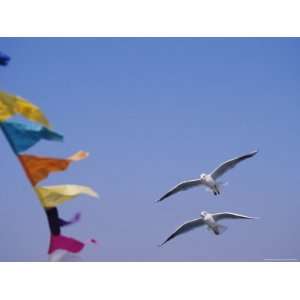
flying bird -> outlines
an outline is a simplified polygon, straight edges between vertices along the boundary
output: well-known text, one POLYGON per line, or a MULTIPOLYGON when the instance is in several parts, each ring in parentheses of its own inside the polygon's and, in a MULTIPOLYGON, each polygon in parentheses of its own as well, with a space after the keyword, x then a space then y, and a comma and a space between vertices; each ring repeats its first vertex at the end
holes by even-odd
POLYGON ((216 213, 214 214, 203 211, 200 218, 190 221, 186 223, 181 226, 163 242, 160 246, 162 246, 179 235, 180 235, 195 229, 201 226, 206 225, 208 229, 214 233, 215 235, 219 235, 225 231, 228 228, 224 226, 217 223, 219 220, 232 219, 258 219, 256 218, 229 212, 216 213))
POLYGON ((220 187, 221 183, 216 180, 229 170, 235 167, 239 163, 243 161, 252 157, 258 153, 258 151, 255 151, 248 154, 238 157, 234 158, 223 163, 215 169, 212 173, 208 174, 202 173, 199 178, 195 179, 181 182, 169 191, 156 202, 159 202, 179 192, 187 190, 196 187, 201 186, 205 186, 212 191, 214 195, 220 195, 220 187))

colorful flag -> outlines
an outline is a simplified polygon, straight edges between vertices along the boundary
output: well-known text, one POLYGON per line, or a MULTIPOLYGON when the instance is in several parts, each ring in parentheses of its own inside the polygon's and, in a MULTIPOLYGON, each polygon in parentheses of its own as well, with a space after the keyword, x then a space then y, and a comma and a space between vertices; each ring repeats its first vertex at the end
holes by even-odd
POLYGON ((59 213, 57 208, 54 207, 54 208, 45 209, 49 225, 49 228, 52 235, 59 235, 61 232, 61 227, 63 227, 77 223, 81 218, 81 213, 77 213, 73 216, 71 220, 65 220, 59 217, 59 213))
POLYGON ((82 194, 88 195, 94 197, 98 197, 98 194, 93 190, 90 187, 77 185, 59 185, 55 186, 51 186, 35 187, 35 191, 36 190, 41 202, 43 206, 43 207, 48 208, 55 207, 82 194))
POLYGON ((48 261, 51 262, 82 262, 84 261, 78 253, 72 253, 65 250, 56 250, 56 251, 49 255, 48 257, 48 261))
POLYGON ((0 124, 7 138, 16 154, 18 154, 27 150, 33 146, 37 143, 42 139, 54 141, 63 141, 63 136, 57 133, 39 125, 33 124, 25 124, 11 121, 7 121, 0 124))
POLYGON ((34 186, 42 180, 48 177, 49 174, 53 172, 63 171, 67 169, 72 162, 80 160, 85 158, 88 156, 88 152, 80 151, 70 157, 66 159, 51 158, 47 157, 42 157, 30 155, 20 155, 19 158, 24 167, 31 182, 34 186))
POLYGON ((51 235, 50 242, 49 251, 48 249, 48 254, 53 254, 55 251, 60 250, 65 250, 72 253, 77 253, 81 251, 88 243, 91 243, 96 244, 97 242, 93 239, 90 240, 85 243, 82 242, 72 238, 61 235, 51 235))
POLYGON ((9 63, 10 59, 10 57, 5 54, 1 52, 0 53, 0 65, 5 66, 9 63))
POLYGON ((80 221, 81 217, 81 213, 77 212, 79 213, 77 213, 69 220, 67 220, 59 219, 59 226, 62 227, 68 226, 76 223, 80 221))
POLYGON ((16 114, 20 114, 21 115, 29 120, 39 123, 47 127, 51 127, 46 117, 38 107, 27 100, 21 97, 9 94, 0 90, 0 121, 4 121, 16 114))
MULTIPOLYGON (((63 256, 68 253, 77 253, 81 251, 87 243, 97 243, 92 239, 85 243, 79 241, 72 238, 61 235, 61 227, 73 224, 80 220, 81 215, 78 212, 71 220, 65 220, 60 218, 56 206, 65 202, 82 194, 98 197, 97 193, 90 188, 85 186, 73 185, 65 185, 36 187, 36 185, 42 180, 48 177, 50 173, 67 170, 71 162, 78 161, 87 157, 88 153, 81 150, 68 158, 62 159, 29 155, 21 153, 27 150, 43 139, 51 141, 63 141, 63 136, 49 129, 50 125, 47 119, 38 107, 23 98, 0 91, 0 126, 13 151, 19 159, 41 202, 45 210, 48 220, 51 236, 49 250, 49 254, 55 256, 59 251, 63 252, 63 256), (17 114, 21 115, 31 121, 39 123, 44 126, 33 124, 26 124, 13 121, 8 121, 8 119, 17 114)), ((8 63, 9 57, 4 56, 0 53, 0 64, 4 65, 8 63)), ((61 253, 54 260, 61 259, 61 253)))

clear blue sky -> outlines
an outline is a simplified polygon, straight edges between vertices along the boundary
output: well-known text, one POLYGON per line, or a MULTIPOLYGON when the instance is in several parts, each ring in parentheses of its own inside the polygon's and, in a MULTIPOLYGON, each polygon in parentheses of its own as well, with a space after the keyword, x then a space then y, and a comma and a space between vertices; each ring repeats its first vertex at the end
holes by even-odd
MULTIPOLYGON (((92 154, 87 160, 74 164, 67 172, 54 174, 42 184, 62 184, 69 183, 89 185, 99 192, 100 199, 81 197, 60 207, 61 215, 67 218, 77 211, 83 211, 83 221, 64 230, 65 234, 84 240, 92 236, 100 241, 100 248, 88 247, 81 255, 87 261, 250 261, 268 258, 300 258, 299 178, 300 128, 299 116, 300 108, 300 39, 207 39, 203 38, 111 39, 62 39, 0 38, 0 50, 10 55, 13 59, 8 67, 0 69, 0 89, 26 97, 41 107, 57 131, 65 135, 65 143, 43 142, 31 149, 30 153, 62 157, 68 156, 78 150, 87 150, 92 154), (223 178, 230 183, 220 197, 215 197, 201 188, 176 195, 160 204, 154 203, 161 195, 181 180, 193 178, 211 170, 222 161, 258 148, 261 150, 255 158, 243 163, 223 178), (185 221, 198 217, 202 209, 211 212, 231 211, 261 218, 256 221, 223 221, 230 228, 221 236, 215 236, 203 228, 179 237, 162 248, 156 246, 185 221)), ((1 261, 42 261, 47 259, 49 232, 46 218, 40 205, 11 150, 1 134, 0 139, 1 166, 0 213, 1 261)))

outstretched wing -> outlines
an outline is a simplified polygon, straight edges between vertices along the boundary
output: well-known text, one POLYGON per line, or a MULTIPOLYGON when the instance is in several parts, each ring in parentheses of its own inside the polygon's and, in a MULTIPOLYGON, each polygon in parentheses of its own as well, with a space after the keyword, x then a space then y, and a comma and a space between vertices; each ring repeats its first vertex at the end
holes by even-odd
POLYGON ((181 234, 185 233, 194 229, 200 226, 204 225, 204 222, 202 218, 198 219, 196 219, 188 222, 179 227, 176 231, 165 240, 160 246, 162 246, 172 239, 181 234))
POLYGON ((248 154, 232 159, 227 161, 222 164, 211 173, 211 176, 215 179, 222 176, 224 173, 233 168, 239 163, 242 162, 242 161, 250 158, 257 154, 258 151, 255 151, 248 154))
POLYGON ((217 213, 212 215, 215 221, 217 221, 227 219, 257 219, 257 218, 239 214, 228 212, 225 212, 221 213, 217 213))
POLYGON ((167 198, 176 193, 187 190, 194 187, 201 185, 202 181, 201 179, 194 179, 196 180, 191 180, 182 182, 180 183, 169 191, 156 202, 158 202, 162 201, 167 198))

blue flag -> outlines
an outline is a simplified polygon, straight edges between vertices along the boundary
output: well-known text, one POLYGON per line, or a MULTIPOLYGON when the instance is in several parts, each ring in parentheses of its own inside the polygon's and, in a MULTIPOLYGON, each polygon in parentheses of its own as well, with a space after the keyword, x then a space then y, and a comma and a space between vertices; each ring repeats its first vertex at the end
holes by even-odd
POLYGON ((0 65, 5 66, 7 65, 10 60, 10 57, 5 54, 1 52, 0 53, 0 65))
POLYGON ((37 143, 42 139, 56 141, 63 141, 63 136, 42 126, 34 124, 26 124, 10 121, 6 121, 1 123, 1 127, 5 135, 12 147, 16 154, 18 154, 27 150, 33 146, 37 143))

